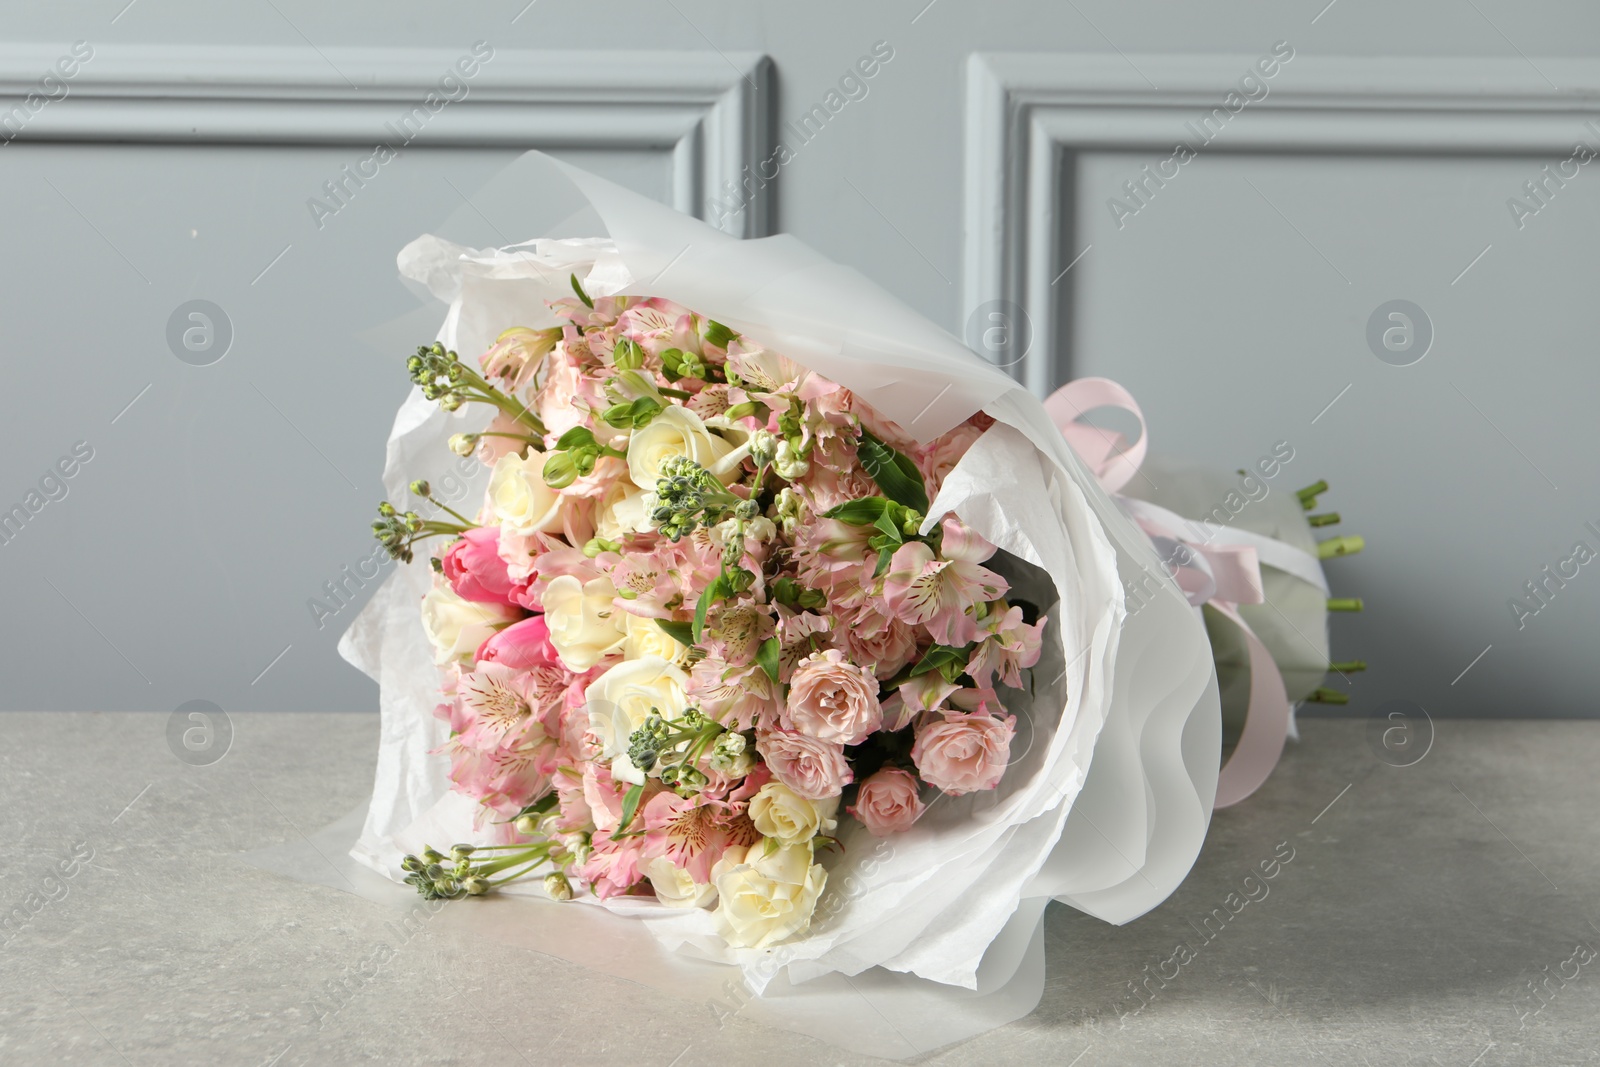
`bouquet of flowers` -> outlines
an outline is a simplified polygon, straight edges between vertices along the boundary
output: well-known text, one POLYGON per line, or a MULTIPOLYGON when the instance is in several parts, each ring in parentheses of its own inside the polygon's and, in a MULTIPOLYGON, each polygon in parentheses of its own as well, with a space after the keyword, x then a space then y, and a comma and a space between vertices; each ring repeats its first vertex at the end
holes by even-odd
POLYGON ((928 525, 929 500, 993 419, 979 413, 922 445, 847 389, 715 321, 660 297, 588 295, 573 274, 573 296, 548 303, 560 326, 506 328, 473 368, 436 342, 409 359, 412 382, 447 411, 476 401, 494 412, 487 429, 452 436, 451 448, 492 468, 482 506, 469 517, 436 500, 426 481, 409 486, 443 518, 383 505, 373 530, 393 555, 409 562, 416 543, 437 538, 421 617, 442 676, 452 785, 480 804, 478 829, 492 829, 493 843, 404 857, 407 880, 428 896, 477 895, 535 873, 551 896, 647 894, 668 907, 710 907, 728 945, 761 948, 804 933, 828 877, 817 852, 837 847, 841 819, 880 837, 910 829, 932 799, 995 789, 1006 770, 1016 725, 1001 693, 1021 688, 1040 657, 1045 618, 987 563, 997 549, 953 514, 928 525))
MULTIPOLYGON (((1069 443, 1057 418, 1008 376, 864 278, 784 236, 742 242, 536 152, 515 164, 529 204, 550 205, 546 233, 589 233, 479 250, 424 236, 401 252, 401 271, 450 306, 437 338, 409 359, 413 388, 390 435, 377 536, 402 562, 344 636, 340 651, 381 683, 382 729, 374 796, 353 858, 434 898, 512 894, 568 899, 569 927, 591 930, 578 902, 639 920, 605 927, 608 950, 551 949, 647 981, 634 937, 680 956, 739 966, 748 991, 818 1003, 835 1030, 865 987, 889 996, 916 1052, 1027 1013, 1043 989, 1041 914, 1052 898, 1118 924, 1148 911, 1177 887, 1198 854, 1217 793, 1222 734, 1217 677, 1202 616, 1169 575, 1153 539, 1069 443), (1134 599, 1134 579, 1149 576, 1173 594, 1134 599)), ((883 1008, 859 1018, 870 1048, 883 1008)))

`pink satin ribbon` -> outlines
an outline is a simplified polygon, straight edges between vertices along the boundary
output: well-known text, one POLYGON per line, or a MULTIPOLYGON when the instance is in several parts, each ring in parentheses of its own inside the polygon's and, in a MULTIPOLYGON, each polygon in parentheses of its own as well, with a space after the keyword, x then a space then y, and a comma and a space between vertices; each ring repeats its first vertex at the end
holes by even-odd
POLYGON ((1043 404, 1066 440, 1107 492, 1113 495, 1149 538, 1189 603, 1197 608, 1207 603, 1238 628, 1246 643, 1250 664, 1250 690, 1243 730, 1231 756, 1221 768, 1215 806, 1221 809, 1245 799, 1264 783, 1281 756, 1288 731, 1291 710, 1283 678, 1270 653, 1239 614, 1238 605, 1265 602, 1259 549, 1251 544, 1210 544, 1188 533, 1197 525, 1157 506, 1119 495, 1119 491, 1135 476, 1146 454, 1148 434, 1143 412, 1129 392, 1113 380, 1091 377, 1072 381, 1052 394, 1043 404), (1108 407, 1128 411, 1139 423, 1139 439, 1130 446, 1124 435, 1082 422, 1085 412, 1108 407))

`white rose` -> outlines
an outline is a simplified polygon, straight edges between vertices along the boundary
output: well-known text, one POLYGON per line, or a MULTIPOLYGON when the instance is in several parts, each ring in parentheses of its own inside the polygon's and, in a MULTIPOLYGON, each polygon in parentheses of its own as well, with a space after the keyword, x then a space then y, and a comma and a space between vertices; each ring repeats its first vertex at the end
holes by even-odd
POLYGON ((546 456, 541 452, 532 449, 526 459, 514 451, 503 455, 495 463, 488 487, 488 503, 496 519, 507 533, 526 535, 536 532, 559 532, 562 527, 562 497, 544 482, 542 471, 546 456))
POLYGON ((683 645, 661 628, 656 619, 626 613, 624 625, 625 635, 622 648, 625 659, 632 660, 652 656, 676 663, 685 651, 683 645))
POLYGON ((551 641, 564 665, 576 673, 587 671, 609 655, 619 651, 624 635, 625 614, 614 606, 616 591, 610 579, 602 577, 583 583, 573 575, 561 575, 551 580, 543 596, 544 613, 551 641))
POLYGON ((500 626, 520 618, 522 613, 511 605, 498 605, 468 601, 457 595, 446 581, 436 579, 434 585, 423 598, 421 615, 424 629, 434 649, 436 664, 442 666, 458 660, 469 661, 480 645, 497 631, 500 626))
POLYGON ((749 804, 748 814, 758 831, 767 837, 776 838, 785 845, 795 845, 807 842, 820 833, 831 835, 836 828, 836 812, 840 798, 832 797, 822 800, 812 800, 800 796, 780 782, 772 781, 763 786, 749 804))
POLYGON ((698 908, 708 906, 716 897, 716 888, 711 883, 696 883, 689 872, 678 866, 664 855, 652 860, 644 866, 643 872, 650 881, 659 901, 666 906, 678 908, 698 908))
POLYGON ((808 927, 818 899, 826 883, 827 872, 813 861, 811 844, 783 845, 768 855, 763 843, 756 843, 738 861, 726 864, 719 862, 720 871, 714 871, 714 880, 720 900, 716 913, 723 938, 733 947, 764 948, 804 932, 808 927))
POLYGON ((651 494, 638 488, 629 479, 617 478, 601 498, 596 511, 596 536, 608 541, 620 542, 629 534, 650 531, 651 494))
POLYGON ((670 404, 657 413, 647 426, 632 433, 626 454, 630 479, 641 489, 654 490, 660 477, 660 469, 669 457, 683 455, 706 468, 726 484, 736 480, 740 463, 748 452, 748 444, 736 450, 733 444, 708 429, 699 416, 687 408, 670 404))
POLYGON ((628 737, 643 723, 653 710, 665 718, 679 718, 687 706, 686 687, 689 675, 672 663, 658 657, 649 656, 625 661, 612 667, 587 687, 585 695, 591 730, 600 746, 602 760, 627 760, 628 737))

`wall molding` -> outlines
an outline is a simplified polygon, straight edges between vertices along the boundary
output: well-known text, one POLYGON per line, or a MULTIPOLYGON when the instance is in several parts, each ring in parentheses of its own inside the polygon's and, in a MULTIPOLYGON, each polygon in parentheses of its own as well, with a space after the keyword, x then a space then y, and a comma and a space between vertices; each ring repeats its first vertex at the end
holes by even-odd
MULTIPOLYGON (((1082 249, 1073 239, 1076 212, 1086 191, 1076 188, 1077 158, 1087 151, 1149 151, 1152 165, 1170 154, 1190 123, 1217 106, 1260 56, 976 53, 969 57, 966 85, 964 204, 963 320, 989 301, 1007 301, 1028 316, 1033 343, 1012 372, 1039 395, 1072 375, 1070 293, 1056 292, 1057 280, 1082 249)), ((1268 82, 1268 96, 1245 107, 1201 153, 1356 154, 1379 156, 1548 156, 1552 163, 1569 155, 1588 118, 1600 119, 1600 63, 1589 59, 1366 58, 1298 55, 1268 82)))
MULTIPOLYGON (((667 152, 673 159, 674 206, 741 238, 769 234, 775 217, 769 190, 735 213, 713 211, 711 202, 729 181, 738 186, 772 150, 773 65, 766 55, 634 51, 562 52, 498 49, 468 82, 467 96, 438 110, 413 143, 437 147, 604 148, 667 152)), ((444 48, 296 48, 257 46, 100 46, 66 83, 68 94, 33 113, 11 139, 28 142, 304 145, 375 145, 386 125, 420 104, 471 46, 444 48)), ((0 118, 17 107, 67 51, 67 45, 13 44, 0 47, 0 118)))

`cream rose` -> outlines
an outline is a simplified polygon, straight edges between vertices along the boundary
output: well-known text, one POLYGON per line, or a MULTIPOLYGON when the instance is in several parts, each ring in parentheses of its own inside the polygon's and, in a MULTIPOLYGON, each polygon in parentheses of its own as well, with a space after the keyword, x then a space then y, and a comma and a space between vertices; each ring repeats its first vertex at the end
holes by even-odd
POLYGON ((709 430, 699 416, 685 407, 670 404, 657 413, 647 426, 632 433, 627 450, 627 460, 630 479, 638 488, 653 491, 660 477, 661 466, 671 457, 682 455, 705 467, 726 484, 737 478, 739 466, 749 447, 737 449, 733 444, 709 430))
POLYGON ((648 656, 634 660, 626 660, 612 667, 586 688, 585 697, 591 730, 601 750, 601 760, 627 761, 628 738, 654 710, 667 719, 679 717, 687 706, 686 686, 689 675, 672 663, 659 657, 648 656))
POLYGON ((500 626, 517 620, 524 613, 510 605, 472 602, 457 595, 446 580, 437 577, 433 586, 423 598, 421 615, 424 629, 434 649, 436 665, 444 666, 455 661, 469 661, 480 645, 495 633, 500 626))
POLYGON ((560 532, 562 528, 562 497, 545 483, 542 473, 545 457, 543 453, 533 449, 526 459, 516 452, 509 452, 496 460, 490 479, 487 502, 504 531, 519 535, 526 535, 536 532, 560 532))
POLYGON ((630 660, 652 656, 676 663, 685 651, 683 645, 661 628, 656 619, 625 613, 624 627, 625 635, 622 647, 624 658, 630 660))
POLYGON ((801 796, 779 781, 766 783, 749 802, 748 814, 756 828, 764 836, 778 839, 784 846, 806 843, 819 834, 831 835, 838 825, 835 816, 839 802, 837 796, 815 801, 801 796))
POLYGON ((810 843, 777 847, 769 856, 762 841, 731 861, 726 853, 713 877, 720 899, 716 914, 723 938, 733 947, 764 948, 804 932, 808 928, 819 897, 826 883, 827 872, 814 862, 810 843))
POLYGON ((626 615, 614 605, 616 591, 610 580, 603 577, 584 582, 571 575, 560 575, 549 582, 542 599, 550 640, 563 664, 570 670, 581 673, 590 669, 608 656, 621 651, 626 615))
POLYGON ((619 477, 609 486, 596 507, 596 536, 609 541, 620 542, 630 534, 650 531, 650 498, 646 491, 632 484, 631 480, 619 477))
POLYGON ((658 901, 667 907, 682 908, 699 908, 709 906, 716 897, 717 891, 715 885, 710 883, 696 883, 688 871, 678 866, 665 856, 660 856, 647 863, 642 869, 654 889, 658 901))

